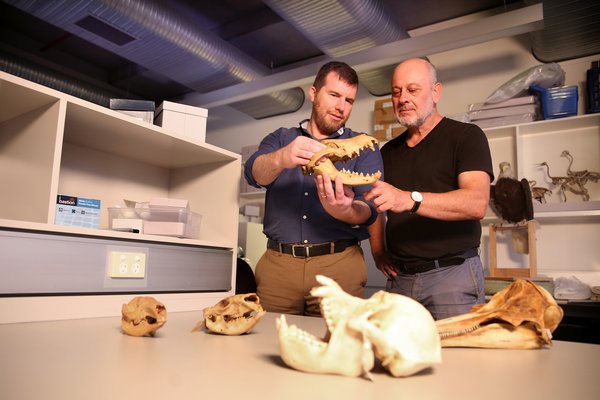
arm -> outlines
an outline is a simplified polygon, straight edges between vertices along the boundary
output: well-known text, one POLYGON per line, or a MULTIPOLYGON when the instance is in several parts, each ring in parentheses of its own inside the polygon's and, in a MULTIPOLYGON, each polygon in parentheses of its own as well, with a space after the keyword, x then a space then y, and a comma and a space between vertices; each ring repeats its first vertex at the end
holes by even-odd
POLYGON ((377 268, 389 279, 390 279, 397 274, 387 254, 385 242, 385 214, 379 214, 375 222, 371 225, 368 228, 370 236, 369 241, 371 249, 371 252, 377 268))
MULTIPOLYGON (((422 193, 423 201, 416 214, 423 216, 436 219, 452 221, 461 220, 480 220, 485 216, 489 202, 490 186, 490 177, 485 171, 467 171, 458 175, 458 189, 444 193, 422 193)), ((384 182, 379 181, 374 184, 372 189, 365 195, 365 200, 372 200, 379 212, 391 211, 397 213, 410 211, 414 203, 410 196, 410 192, 401 190, 384 182)))

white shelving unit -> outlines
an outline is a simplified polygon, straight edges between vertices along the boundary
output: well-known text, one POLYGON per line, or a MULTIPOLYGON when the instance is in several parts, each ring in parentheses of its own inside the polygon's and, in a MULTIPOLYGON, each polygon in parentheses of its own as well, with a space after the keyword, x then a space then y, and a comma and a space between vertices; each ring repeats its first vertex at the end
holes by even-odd
MULTIPOLYGON (((201 249, 219 249, 231 252, 231 266, 235 267, 237 247, 240 171, 241 165, 240 155, 142 121, 0 71, 0 184, 3 194, 0 198, 0 230, 22 230, 76 235, 104 239, 183 246, 201 249), (191 210, 202 215, 199 237, 187 239, 119 232, 108 230, 108 208, 122 203, 123 199, 146 201, 154 196, 189 199, 191 210), (56 200, 58 194, 100 199, 102 207, 100 229, 60 226, 54 224, 56 200)), ((171 310, 197 309, 214 303, 229 293, 182 294, 183 302, 171 310), (198 302, 191 307, 191 298, 198 302)), ((0 313, 19 302, 16 298, 0 298, 0 313)), ((168 295, 175 302, 177 295, 168 295)), ((235 275, 230 277, 233 288, 235 275)))
MULTIPOLYGON (((546 187, 552 190, 552 194, 546 197, 547 204, 534 203, 535 217, 537 224, 537 240, 538 272, 543 275, 553 276, 576 275, 600 275, 600 183, 589 182, 586 186, 590 195, 590 201, 583 201, 582 197, 566 191, 567 202, 563 201, 556 188, 552 186, 544 168, 538 166, 542 162, 547 162, 552 176, 565 176, 569 161, 560 154, 567 149, 575 159, 571 170, 600 171, 600 114, 591 114, 564 118, 538 121, 515 126, 491 128, 485 130, 491 148, 495 175, 499 174, 499 163, 503 161, 510 162, 518 179, 524 178, 536 181, 536 186, 546 187)), ((510 240, 507 236, 503 251, 499 248, 498 254, 499 260, 498 264, 504 267, 526 265, 527 259, 525 255, 513 253, 510 249, 510 240)), ((488 224, 498 220, 491 214, 482 221, 483 231, 482 246, 484 261, 487 261, 488 224)))

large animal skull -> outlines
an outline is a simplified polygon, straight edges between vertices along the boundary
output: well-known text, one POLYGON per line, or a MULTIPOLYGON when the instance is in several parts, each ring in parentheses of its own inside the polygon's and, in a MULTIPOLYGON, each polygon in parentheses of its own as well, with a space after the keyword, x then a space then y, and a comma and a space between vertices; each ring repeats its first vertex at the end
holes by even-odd
POLYGON ((203 309, 204 321, 200 321, 193 330, 198 330, 204 326, 209 330, 213 332, 225 335, 239 335, 250 332, 263 316, 265 312, 260 303, 259 297, 255 293, 241 294, 228 297, 222 300, 214 306, 203 309))
POLYGON ((378 180, 381 176, 381 171, 371 174, 367 174, 344 170, 338 171, 333 163, 340 161, 347 161, 358 156, 360 152, 368 148, 374 151, 374 144, 378 143, 377 139, 365 134, 362 134, 349 139, 328 139, 320 141, 328 147, 316 153, 315 153, 307 165, 303 166, 302 170, 305 175, 313 174, 320 175, 327 173, 333 182, 338 174, 341 174, 344 185, 354 186, 371 184, 378 180))
POLYGON ((408 297, 381 291, 366 300, 346 294, 338 284, 329 278, 319 275, 316 280, 322 285, 313 289, 310 294, 321 299, 321 310, 328 329, 328 338, 321 340, 293 325, 289 327, 283 314, 276 322, 282 358, 287 365, 304 372, 338 374, 348 376, 363 376, 370 379, 370 371, 373 367, 375 358, 395 377, 409 376, 441 361, 441 345, 434 321, 429 312, 421 305, 408 297))
POLYGON ((121 327, 123 332, 132 336, 141 336, 152 335, 166 323, 167 313, 165 306, 152 297, 139 296, 134 298, 127 304, 123 304, 122 311, 121 327))
POLYGON ((551 345, 551 334, 559 324, 563 316, 563 310, 557 304, 553 297, 543 288, 527 280, 518 280, 494 295, 487 304, 477 307, 476 305, 470 313, 435 321, 444 347, 470 347, 493 348, 529 349, 539 348, 545 345, 551 345))

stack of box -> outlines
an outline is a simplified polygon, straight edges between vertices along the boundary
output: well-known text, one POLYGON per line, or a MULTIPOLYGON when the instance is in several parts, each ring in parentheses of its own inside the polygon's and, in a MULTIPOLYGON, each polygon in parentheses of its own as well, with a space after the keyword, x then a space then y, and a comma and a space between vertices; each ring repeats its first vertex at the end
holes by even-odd
POLYGON ((487 128, 506 125, 514 125, 534 121, 540 119, 540 106, 535 96, 528 96, 516 97, 502 102, 489 104, 487 103, 474 103, 469 105, 468 110, 468 115, 471 122, 482 128, 487 128))
POLYGON ((262 213, 260 205, 254 205, 248 204, 243 206, 240 210, 240 222, 262 223, 262 213))
POLYGON ((110 109, 117 111, 148 123, 153 123, 155 107, 155 103, 153 101, 124 99, 112 98, 109 105, 110 109))
POLYGON ((393 110, 392 98, 387 98, 380 100, 376 100, 374 106, 374 131, 373 136, 381 141, 387 141, 401 134, 405 129, 397 120, 393 110))
POLYGON ((207 109, 167 101, 163 101, 156 110, 156 117, 153 119, 155 124, 175 133, 189 137, 195 140, 205 141, 206 135, 206 125, 208 113, 207 109))

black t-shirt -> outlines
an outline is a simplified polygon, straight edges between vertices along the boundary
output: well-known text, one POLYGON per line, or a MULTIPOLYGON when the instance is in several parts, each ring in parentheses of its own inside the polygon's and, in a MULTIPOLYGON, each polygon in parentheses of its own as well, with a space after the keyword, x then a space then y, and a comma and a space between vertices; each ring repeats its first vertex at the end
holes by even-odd
MULTIPOLYGON (((412 148, 406 146, 406 132, 385 144, 381 150, 384 166, 385 181, 402 190, 423 192, 442 193, 458 189, 458 175, 463 172, 477 170, 487 172, 493 182, 493 172, 491 156, 486 136, 478 126, 444 118, 438 124, 419 144, 412 148)), ((431 260, 454 255, 479 246, 481 233, 481 223, 476 220, 454 221, 443 221, 420 216, 416 214, 387 212, 388 221, 386 227, 387 248, 393 257, 406 263, 431 260)))

